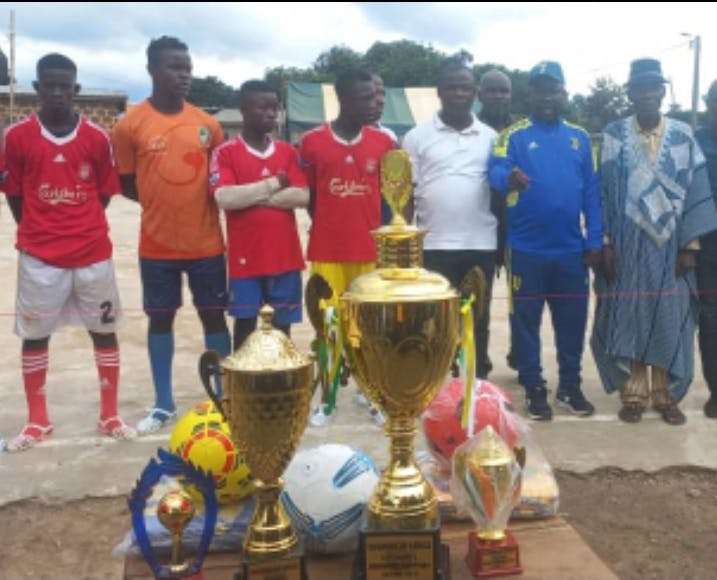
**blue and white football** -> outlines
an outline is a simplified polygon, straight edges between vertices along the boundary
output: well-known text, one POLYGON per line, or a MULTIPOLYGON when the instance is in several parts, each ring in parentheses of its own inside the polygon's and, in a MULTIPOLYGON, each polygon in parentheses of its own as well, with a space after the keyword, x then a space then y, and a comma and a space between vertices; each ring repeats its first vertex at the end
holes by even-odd
POLYGON ((300 451, 295 455, 284 474, 285 485, 282 494, 282 502, 291 519, 295 530, 302 540, 307 551, 317 553, 337 553, 355 550, 358 545, 358 537, 365 507, 379 480, 379 472, 372 460, 365 454, 349 446, 338 444, 325 444, 317 447, 300 451))

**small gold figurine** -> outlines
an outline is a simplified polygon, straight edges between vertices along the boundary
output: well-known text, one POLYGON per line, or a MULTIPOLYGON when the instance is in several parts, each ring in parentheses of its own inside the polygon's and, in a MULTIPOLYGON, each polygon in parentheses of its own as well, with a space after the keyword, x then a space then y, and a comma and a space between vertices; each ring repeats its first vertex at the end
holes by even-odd
POLYGON ((170 570, 173 577, 182 577, 183 573, 187 571, 190 565, 189 561, 183 560, 182 553, 181 538, 185 529, 195 515, 195 506, 191 497, 184 490, 176 490, 164 494, 158 503, 157 512, 159 522, 172 534, 172 548, 170 570))

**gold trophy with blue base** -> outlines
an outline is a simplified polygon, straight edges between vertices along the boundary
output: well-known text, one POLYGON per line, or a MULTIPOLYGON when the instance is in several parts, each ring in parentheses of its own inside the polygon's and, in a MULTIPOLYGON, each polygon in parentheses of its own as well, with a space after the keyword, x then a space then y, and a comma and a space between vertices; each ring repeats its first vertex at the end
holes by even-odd
POLYGON ((377 270, 355 279, 340 300, 340 319, 352 372, 367 398, 387 416, 385 431, 391 441, 389 462, 369 503, 354 567, 354 578, 364 580, 386 580, 394 578, 409 578, 413 580, 447 580, 449 576, 447 547, 441 544, 438 505, 431 487, 419 470, 414 459, 414 439, 416 432, 416 419, 428 405, 443 383, 454 356, 459 338, 459 295, 441 275, 422 269, 422 239, 425 232, 406 224, 402 213, 412 193, 410 158, 404 150, 388 152, 382 161, 382 193, 394 213, 392 223, 374 232, 378 251, 377 270))
POLYGON ((283 484, 280 477, 289 463, 307 423, 311 402, 314 363, 311 357, 298 351, 284 333, 272 326, 273 308, 264 305, 260 312, 260 328, 250 335, 239 350, 222 360, 215 351, 206 351, 200 359, 199 370, 206 391, 229 425, 235 442, 255 478, 256 508, 244 541, 239 578, 243 580, 307 580, 303 549, 279 498, 283 484), (212 378, 221 375, 223 398, 212 389, 212 378))

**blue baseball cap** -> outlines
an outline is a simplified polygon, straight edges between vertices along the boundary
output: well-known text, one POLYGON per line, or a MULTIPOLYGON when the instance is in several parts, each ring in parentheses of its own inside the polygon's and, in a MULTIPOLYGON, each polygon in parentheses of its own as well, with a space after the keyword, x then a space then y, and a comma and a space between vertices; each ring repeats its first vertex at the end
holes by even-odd
POLYGON ((532 83, 536 79, 540 77, 547 77, 561 84, 565 85, 565 80, 561 65, 555 61, 541 61, 530 70, 529 77, 529 83, 532 83))

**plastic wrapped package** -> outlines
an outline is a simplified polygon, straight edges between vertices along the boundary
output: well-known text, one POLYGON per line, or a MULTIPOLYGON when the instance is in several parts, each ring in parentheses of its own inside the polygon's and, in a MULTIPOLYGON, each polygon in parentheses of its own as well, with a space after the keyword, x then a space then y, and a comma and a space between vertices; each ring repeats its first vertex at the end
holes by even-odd
MULTIPOLYGON (((520 501, 513 510, 511 518, 528 519, 549 517, 557 514, 559 503, 559 491, 552 469, 534 438, 526 421, 514 410, 512 397, 495 384, 482 380, 476 380, 473 387, 473 427, 475 434, 489 424, 519 456, 525 454, 520 501)), ((456 448, 468 439, 468 433, 461 423, 464 400, 463 380, 455 378, 444 386, 423 415, 422 426, 431 453, 418 453, 416 457, 421 469, 436 492, 442 517, 446 519, 453 519, 457 517, 449 487, 451 472, 451 458, 456 448)))

